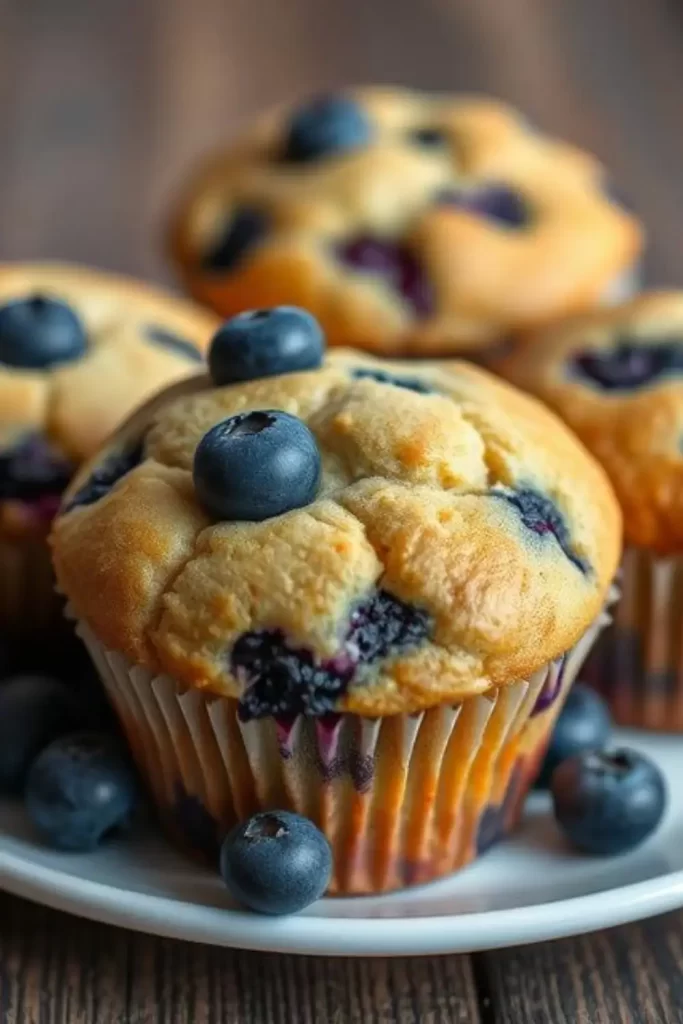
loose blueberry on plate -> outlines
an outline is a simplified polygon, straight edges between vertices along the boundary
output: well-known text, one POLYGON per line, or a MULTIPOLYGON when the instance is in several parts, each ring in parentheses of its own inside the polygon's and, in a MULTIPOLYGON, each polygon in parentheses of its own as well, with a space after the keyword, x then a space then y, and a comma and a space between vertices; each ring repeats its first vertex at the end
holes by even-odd
POLYGON ((564 761, 554 772, 551 786, 555 817, 566 836, 577 849, 592 855, 609 856, 627 852, 642 843, 658 826, 663 816, 667 799, 665 780, 655 764, 637 751, 624 748, 611 752, 594 751, 577 755, 564 761))
POLYGON ((372 126, 364 110, 349 98, 341 96, 330 96, 316 99, 295 113, 289 125, 284 148, 284 160, 291 162, 309 162, 362 147, 370 142, 372 135, 372 126))
POLYGON ((270 309, 245 312, 227 321, 219 330, 213 339, 209 353, 209 369, 214 383, 219 386, 282 374, 316 369, 321 365, 324 351, 324 337, 318 322, 307 312, 299 308, 283 306, 270 309))
POLYGON ((69 306, 63 302, 37 294, 27 298, 12 301, 0 307, 0 363, 19 368, 38 369, 78 359, 85 354, 87 346, 86 332, 82 322, 69 306))
POLYGON ((200 441, 194 457, 194 485, 199 499, 209 514, 216 520, 261 521, 308 504, 316 497, 321 471, 321 459, 315 438, 304 422, 282 411, 266 410, 245 413, 230 417, 214 426, 200 441))
POLYGON ((25 793, 26 808, 32 823, 49 845, 63 851, 86 852, 95 849, 106 836, 129 825, 136 805, 138 790, 135 772, 121 745, 109 735, 87 732, 82 732, 58 739, 44 750, 35 761, 28 776, 25 793))
POLYGON ((30 767, 36 757, 52 740, 79 727, 83 720, 74 696, 64 684, 53 678, 37 675, 18 675, 0 683, 0 793, 13 794, 21 791, 30 767))
POLYGON ((571 689, 555 725, 548 749, 536 784, 538 788, 549 788, 554 770, 564 761, 573 756, 589 751, 601 751, 610 739, 611 721, 607 706, 600 696, 584 684, 576 683, 571 689))
POLYGON ((332 866, 331 849, 326 838, 310 820, 294 813, 283 811, 261 812, 234 828, 225 839, 221 849, 220 863, 221 875, 232 896, 240 903, 262 914, 281 915, 296 913, 320 898, 328 887, 332 866))

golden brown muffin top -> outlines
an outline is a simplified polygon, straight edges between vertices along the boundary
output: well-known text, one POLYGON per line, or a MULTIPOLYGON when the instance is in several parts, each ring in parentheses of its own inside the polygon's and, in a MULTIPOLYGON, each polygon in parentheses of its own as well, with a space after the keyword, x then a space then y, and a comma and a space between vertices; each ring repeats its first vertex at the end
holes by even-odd
MULTIPOLYGON (((604 473, 562 423, 535 401, 483 372, 463 363, 384 364, 352 352, 335 352, 317 369, 215 388, 205 375, 178 385, 140 410, 75 480, 53 533, 54 559, 60 587, 103 644, 155 672, 167 672, 183 685, 239 697, 245 717, 348 710, 370 716, 411 711, 462 698, 529 675, 570 648, 599 614, 620 557, 620 513, 604 473), (260 522, 215 521, 199 500, 192 475, 198 443, 217 422, 256 410, 281 410, 305 422, 315 438, 322 465, 319 489, 311 503, 260 522)), ((247 489, 256 466, 246 448, 242 480, 247 489)))

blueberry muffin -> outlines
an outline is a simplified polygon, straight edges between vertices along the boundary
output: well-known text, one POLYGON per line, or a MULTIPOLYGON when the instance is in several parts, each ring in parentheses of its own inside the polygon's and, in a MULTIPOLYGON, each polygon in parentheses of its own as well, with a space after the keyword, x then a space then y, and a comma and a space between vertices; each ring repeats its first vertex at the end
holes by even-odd
POLYGON ((401 90, 371 88, 315 100, 268 116, 192 177, 176 210, 170 232, 172 258, 190 294, 225 316, 256 306, 290 302, 308 308, 324 325, 329 342, 396 356, 461 355, 484 360, 512 328, 538 324, 565 313, 599 304, 627 283, 641 245, 641 226, 607 188, 604 169, 588 154, 535 132, 515 110, 492 100, 473 97, 437 97, 401 90))
POLYGON ((515 352, 500 364, 500 372, 543 399, 568 422, 606 469, 623 509, 626 545, 621 578, 622 599, 615 613, 613 626, 604 636, 587 668, 590 678, 606 693, 619 724, 683 731, 683 353, 683 292, 649 292, 618 308, 571 319, 524 338, 515 352))
POLYGON ((47 624, 54 612, 54 583, 45 541, 62 493, 78 465, 100 447, 109 433, 145 398, 175 380, 194 372, 216 325, 213 317, 189 304, 135 282, 81 268, 46 264, 0 264, 0 629, 20 632, 47 624))
POLYGON ((218 331, 209 354, 210 375, 183 382, 138 412, 74 481, 52 534, 57 576, 168 827, 186 844, 213 857, 227 827, 259 808, 289 807, 314 819, 333 844, 336 892, 380 891, 437 877, 468 862, 513 827, 565 694, 598 628, 620 551, 620 514, 605 475, 565 427, 538 403, 468 364, 391 364, 342 350, 323 360, 322 331, 306 312, 283 308, 238 316, 218 331))

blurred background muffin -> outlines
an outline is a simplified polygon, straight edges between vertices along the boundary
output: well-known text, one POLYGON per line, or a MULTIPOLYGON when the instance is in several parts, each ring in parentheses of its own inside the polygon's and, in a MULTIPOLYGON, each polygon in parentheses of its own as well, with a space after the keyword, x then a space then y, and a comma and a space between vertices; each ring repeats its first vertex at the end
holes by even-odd
POLYGON ((100 446, 108 435, 133 408, 160 388, 196 370, 216 323, 210 314, 154 288, 130 280, 79 267, 56 264, 7 264, 0 266, 0 629, 13 633, 32 632, 49 622, 55 613, 54 584, 45 540, 62 494, 77 467, 100 446))
POLYGON ((641 225, 610 195, 607 171, 585 152, 542 135, 509 106, 484 97, 436 95, 376 87, 309 98, 263 118, 191 177, 175 213, 170 233, 171 253, 183 283, 195 298, 227 316, 246 308, 285 303, 301 305, 318 317, 331 344, 351 345, 386 355, 467 355, 479 360, 510 331, 608 301, 632 288, 641 242, 641 225))

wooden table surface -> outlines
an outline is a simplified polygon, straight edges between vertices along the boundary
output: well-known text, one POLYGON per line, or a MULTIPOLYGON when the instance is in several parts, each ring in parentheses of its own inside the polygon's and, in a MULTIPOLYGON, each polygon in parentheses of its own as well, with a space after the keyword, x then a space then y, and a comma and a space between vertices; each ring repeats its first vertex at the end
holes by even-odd
MULTIPOLYGON (((158 240, 168 198, 192 161, 256 110, 286 95, 352 81, 400 82, 428 88, 480 90, 496 93, 521 106, 536 123, 592 148, 606 161, 649 225, 648 278, 662 284, 683 284, 683 133, 681 129, 683 70, 683 7, 675 0, 288 0, 0 0, 0 258, 66 258, 170 281, 158 240)), ((226 1022, 442 1022, 564 1024, 672 1024, 683 1019, 683 913, 578 939, 476 956, 397 960, 327 960, 225 951, 141 936, 75 919, 0 896, 0 1024, 222 1024, 226 1022)))

